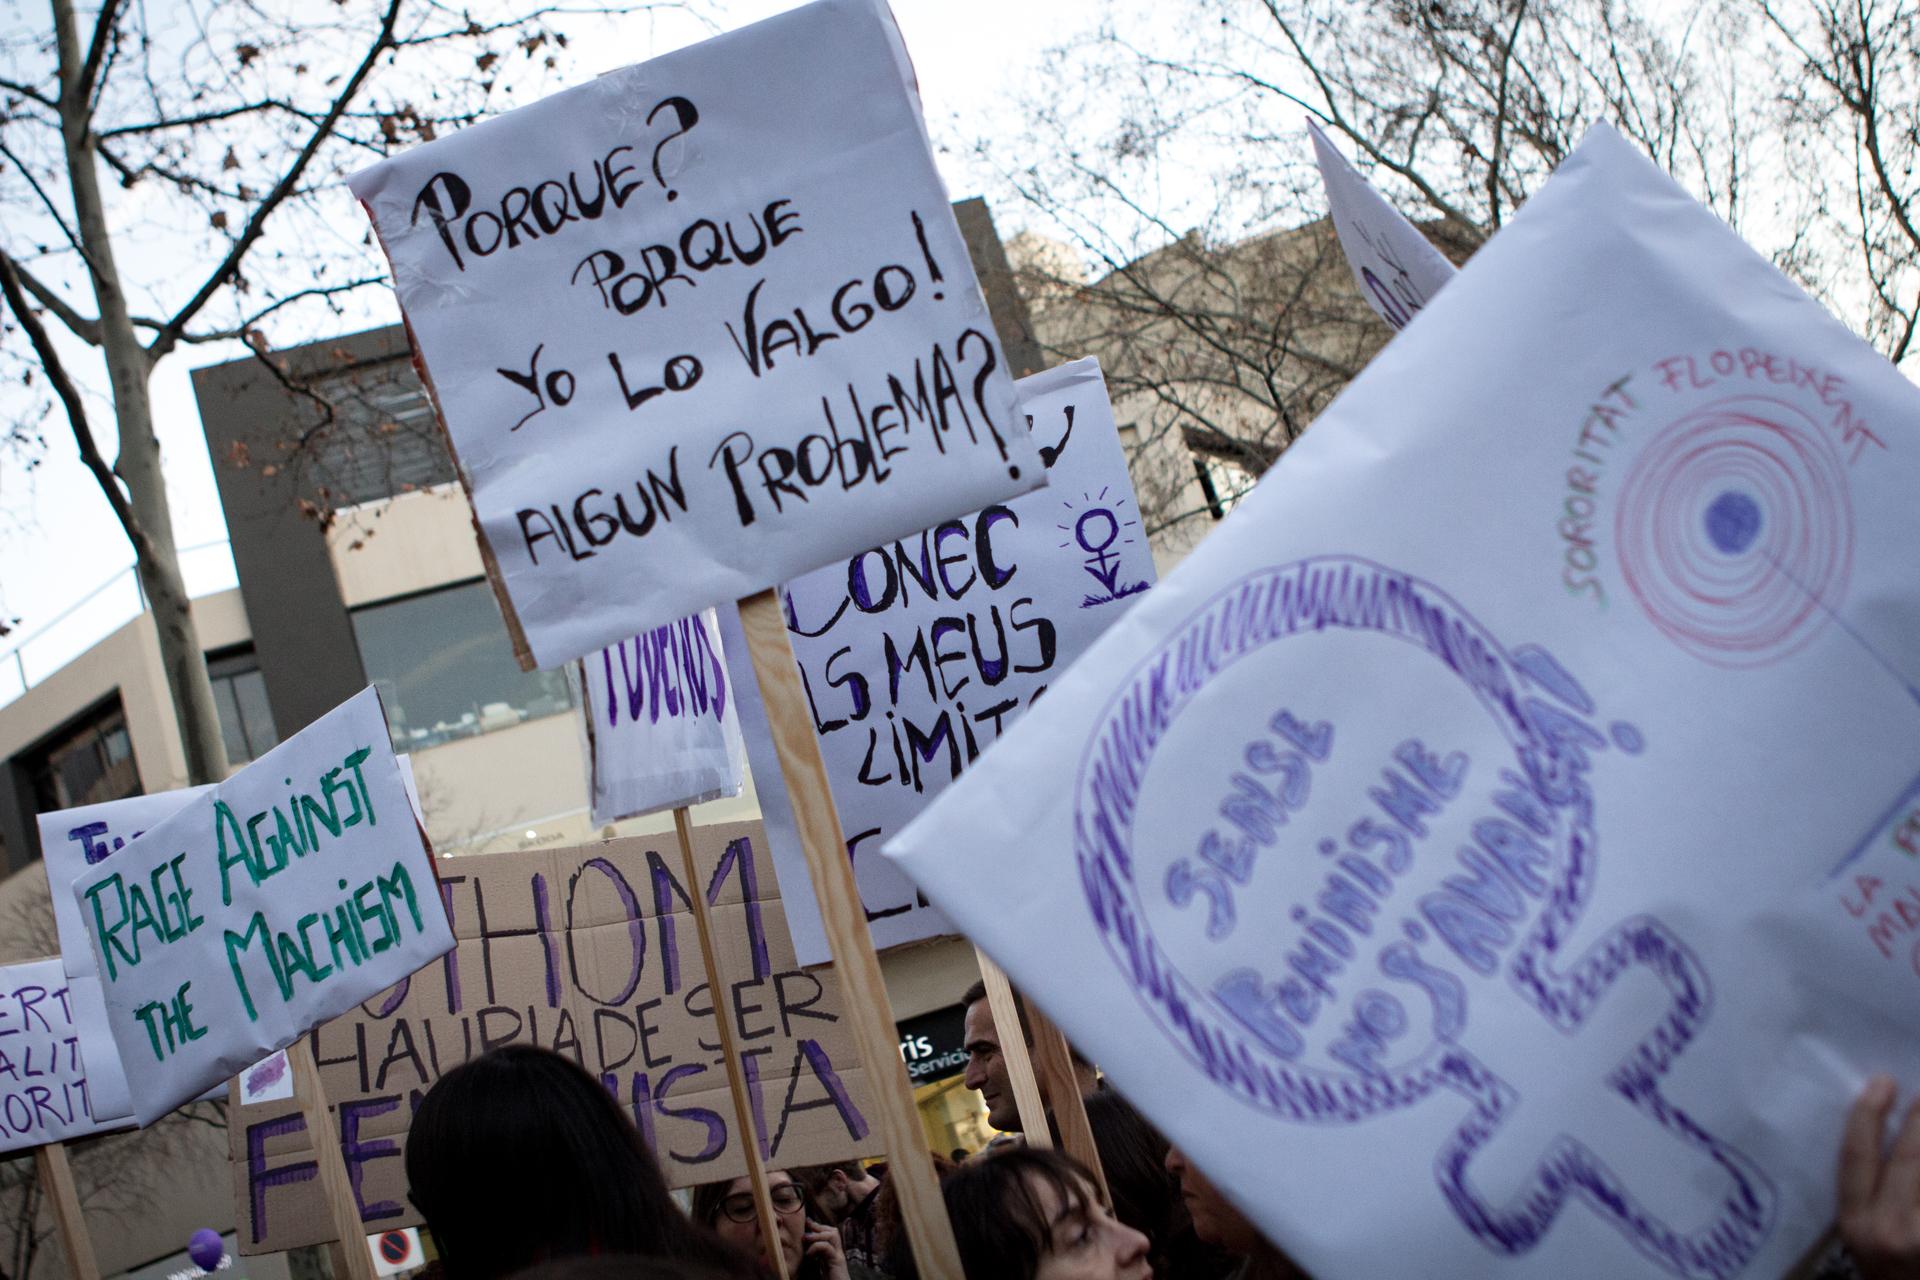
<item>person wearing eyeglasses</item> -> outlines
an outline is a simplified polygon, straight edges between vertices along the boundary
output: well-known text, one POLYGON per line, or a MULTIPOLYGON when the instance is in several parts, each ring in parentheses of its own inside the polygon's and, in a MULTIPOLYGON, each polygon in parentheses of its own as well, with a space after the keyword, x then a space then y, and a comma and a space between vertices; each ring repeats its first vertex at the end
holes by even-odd
MULTIPOLYGON (((767 1171, 768 1190, 775 1214, 778 1243, 790 1280, 852 1280, 837 1229, 822 1223, 821 1214, 810 1206, 802 1189, 784 1169, 767 1171)), ((709 1228, 727 1242, 764 1260, 765 1256, 749 1178, 739 1177, 730 1182, 702 1184, 694 1190, 692 1209, 693 1221, 709 1228)), ((773 1274, 772 1266, 763 1264, 766 1274, 773 1274)))

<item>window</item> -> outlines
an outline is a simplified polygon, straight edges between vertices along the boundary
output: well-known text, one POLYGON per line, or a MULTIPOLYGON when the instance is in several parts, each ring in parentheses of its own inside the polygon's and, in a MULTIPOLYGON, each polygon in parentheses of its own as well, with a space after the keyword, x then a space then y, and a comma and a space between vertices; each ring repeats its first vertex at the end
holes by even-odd
POLYGON ((475 581, 354 610, 352 621, 366 672, 380 690, 396 750, 416 750, 569 710, 574 704, 563 670, 521 672, 492 593, 485 581, 475 581))
POLYGON ((37 811, 47 812, 142 794, 142 789, 122 708, 117 694, 88 713, 82 721, 52 738, 28 765, 37 811))
POLYGON ((326 379, 318 390, 335 408, 336 423, 319 437, 316 479, 325 486, 338 506, 350 506, 454 480, 453 465, 424 390, 408 361, 404 357, 326 379))
POLYGON ((252 649, 208 658, 208 669, 229 763, 236 766, 252 761, 279 743, 268 703, 265 684, 252 649))

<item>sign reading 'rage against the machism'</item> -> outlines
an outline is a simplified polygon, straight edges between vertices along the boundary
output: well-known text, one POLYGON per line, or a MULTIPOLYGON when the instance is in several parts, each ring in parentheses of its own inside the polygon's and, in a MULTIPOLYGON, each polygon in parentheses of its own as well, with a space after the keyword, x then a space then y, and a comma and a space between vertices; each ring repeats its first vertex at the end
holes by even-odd
POLYGON ((1600 125, 1195 551, 1054 683, 1043 702, 889 846, 905 870, 1267 1234, 1313 1276, 1458 1278, 1783 1275, 1830 1221, 1843 1116, 1870 1071, 1911 1076, 1920 990, 1920 591, 1920 391, 1614 133, 1600 125))
POLYGON ((124 1064, 136 1119, 144 1125, 417 968, 453 945, 429 857, 390 744, 377 693, 369 688, 183 807, 74 881, 73 889, 105 989, 109 1025, 124 1064))
POLYGON ((1012 382, 931 156, 903 46, 880 0, 824 0, 615 73, 385 161, 353 179, 393 265, 395 283, 514 617, 537 664, 553 666, 720 602, 728 602, 936 519, 961 514, 1044 483, 1035 450, 1015 413, 1012 382))
MULTIPOLYGON (((952 927, 888 861, 876 855, 880 846, 957 777, 1044 693, 1048 685, 1155 580, 1154 566, 1100 367, 1087 357, 1019 381, 1020 410, 1040 447, 1049 487, 876 546, 788 583, 785 592, 789 633, 874 943, 887 947, 952 932, 952 927)), ((808 885, 806 863, 783 788, 763 780, 758 792, 783 884, 808 885)), ((742 645, 729 645, 756 779, 778 779, 781 770, 742 645)), ((823 927, 809 895, 789 912, 797 954, 808 965, 831 958, 823 927)))
MULTIPOLYGON (((402 1151, 413 1110, 441 1074, 496 1045, 529 1043, 563 1053, 601 1081, 634 1120, 674 1186, 726 1179, 745 1172, 713 1015, 715 1006, 673 837, 653 836, 548 851, 466 856, 443 862, 442 888, 458 943, 441 961, 313 1032, 311 1040, 342 1151, 368 1232, 420 1221, 405 1196, 402 1151)), ((694 828, 695 862, 713 917, 723 1014, 732 1020, 756 1135, 771 1166, 792 1166, 874 1153, 866 1073, 858 1064, 832 971, 805 971, 796 963, 759 824, 722 824, 694 828)), ((318 1242, 333 1234, 312 1170, 311 1144, 296 1106, 286 1103, 237 1109, 230 1131, 242 1250, 257 1253, 318 1242)))

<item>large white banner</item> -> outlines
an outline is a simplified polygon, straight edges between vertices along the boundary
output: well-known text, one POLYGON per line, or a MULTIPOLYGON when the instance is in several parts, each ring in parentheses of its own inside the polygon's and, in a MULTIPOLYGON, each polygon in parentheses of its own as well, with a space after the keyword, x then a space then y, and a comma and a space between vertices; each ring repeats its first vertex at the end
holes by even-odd
POLYGON ((596 826, 654 811, 738 794, 743 786, 743 751, 736 705, 713 611, 709 610, 605 648, 581 664, 590 769, 591 817, 596 826))
POLYGON ((1359 291, 1372 309, 1396 330, 1403 328, 1457 272, 1453 264, 1358 172, 1318 126, 1309 119, 1308 127, 1338 237, 1359 291))
POLYGON ((903 45, 882 0, 825 0, 615 73, 389 159, 352 179, 393 265, 395 284, 517 625, 539 666, 554 666, 720 602, 730 602, 897 535, 1041 485, 1038 456, 1015 414, 1012 382, 932 159, 903 45))
POLYGON ((118 1057, 104 1021, 73 1002, 68 980, 59 959, 47 959, 0 967, 0 1153, 84 1136, 117 1126, 98 1112, 89 1064, 104 1061, 118 1068, 118 1057))
POLYGON ((135 1117, 143 1126, 285 1045, 308 1028, 395 983, 453 945, 430 858, 393 753, 377 694, 370 687, 220 784, 206 789, 75 881, 72 888, 104 987, 109 1027, 126 1071, 135 1117))
MULTIPOLYGON (((789 583, 785 593, 789 632, 874 942, 883 947, 953 932, 946 919, 879 852, 881 845, 966 769, 1156 577, 1100 367, 1088 357, 1019 381, 1020 407, 1048 469, 1048 488, 884 544, 789 583)), ((813 895, 794 888, 811 884, 743 640, 728 644, 757 789, 801 964, 831 959, 813 895)))
POLYGON ((1920 1011, 1920 567, 1920 392, 1604 126, 1329 409, 1209 539, 1056 682, 1044 701, 890 846, 909 875, 1314 1276, 1776 1277, 1830 1221, 1842 1115, 1871 1070, 1895 1070, 1911 1088, 1920 1011))

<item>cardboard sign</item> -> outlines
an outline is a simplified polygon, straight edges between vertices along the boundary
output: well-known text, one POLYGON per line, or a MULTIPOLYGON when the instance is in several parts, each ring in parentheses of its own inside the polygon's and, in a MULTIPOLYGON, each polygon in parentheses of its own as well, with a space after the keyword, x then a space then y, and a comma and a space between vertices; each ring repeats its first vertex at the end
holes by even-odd
POLYGON ((453 946, 428 855, 392 751, 377 693, 370 687, 222 783, 208 789, 75 881, 73 889, 104 985, 109 1025, 126 1070, 136 1118, 143 1126, 289 1042, 306 1029, 382 989, 453 946))
MULTIPOLYGON (((952 927, 877 850, 980 755, 1156 577, 1098 362, 1089 357, 1019 381, 1020 406, 1048 470, 1048 488, 883 544, 787 584, 788 627, 874 942, 884 947, 949 933, 952 927)), ((762 810, 782 884, 808 886, 808 874, 756 685, 737 632, 727 643, 762 810)), ((802 964, 831 958, 812 894, 795 891, 789 917, 802 964)))
MULTIPOLYGON (((440 1074, 490 1048, 509 1043, 533 1043, 568 1055, 598 1077, 631 1114, 675 1187, 739 1176, 745 1168, 694 923, 673 837, 667 834, 548 851, 463 856, 444 863, 443 888, 458 944, 444 959, 311 1034, 346 1165, 369 1233, 420 1222, 406 1198, 402 1154, 412 1111, 440 1074)), ((721 1009, 734 1020, 757 1135, 769 1167, 789 1167, 877 1153, 865 1070, 857 1063, 832 971, 809 972, 797 966, 758 823, 695 827, 695 853, 714 921, 716 953, 724 974, 721 1009)), ((295 1105, 238 1107, 229 1130, 243 1253, 270 1251, 327 1240, 332 1232, 313 1177, 312 1148, 295 1105)))
POLYGON ((1920 645, 1918 390, 1602 126, 1193 554, 1055 684, 1043 703, 892 844, 905 869, 1209 1175, 1312 1275, 1470 1277, 1779 1276, 1830 1220, 1842 1116, 1871 1069, 1895 1070, 1912 1089, 1920 929, 1920 645))
POLYGON ((1361 294, 1376 313, 1396 330, 1403 328, 1456 273, 1456 268, 1350 164, 1314 121, 1308 121, 1308 129, 1323 180, 1335 229, 1361 294))
POLYGON ((91 1018, 71 1001, 68 980, 59 960, 49 959, 0 967, 0 1153, 91 1135, 116 1126, 96 1118, 92 1105, 88 1061, 99 1059, 118 1064, 106 1022, 91 1018))
POLYGON ((583 662, 584 703, 591 770, 591 817, 596 826, 654 811, 738 794, 743 785, 740 729, 726 663, 722 660, 717 622, 710 610, 606 648, 583 662))
POLYGON ((710 606, 737 599, 936 519, 959 515, 1043 483, 1034 448, 1017 420, 1008 370, 931 156, 903 46, 881 0, 825 0, 617 72, 387 160, 352 179, 393 265, 396 288, 467 484, 507 613, 539 666, 553 666, 710 606))

